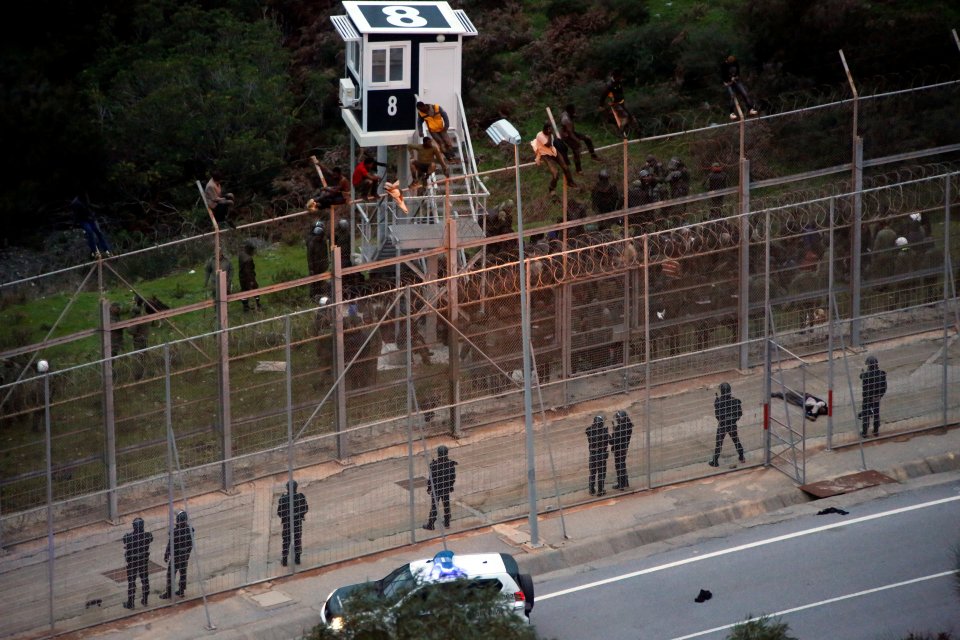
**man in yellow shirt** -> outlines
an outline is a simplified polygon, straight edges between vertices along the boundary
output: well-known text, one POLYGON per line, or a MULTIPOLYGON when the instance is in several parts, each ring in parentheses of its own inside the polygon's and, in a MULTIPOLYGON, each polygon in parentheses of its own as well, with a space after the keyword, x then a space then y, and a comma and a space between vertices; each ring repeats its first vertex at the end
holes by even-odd
POLYGON ((422 102, 417 102, 416 106, 418 115, 418 130, 422 131, 422 127, 425 123, 430 137, 432 137, 447 160, 452 160, 454 155, 454 146, 448 133, 449 125, 449 118, 446 112, 438 104, 428 105, 422 102))

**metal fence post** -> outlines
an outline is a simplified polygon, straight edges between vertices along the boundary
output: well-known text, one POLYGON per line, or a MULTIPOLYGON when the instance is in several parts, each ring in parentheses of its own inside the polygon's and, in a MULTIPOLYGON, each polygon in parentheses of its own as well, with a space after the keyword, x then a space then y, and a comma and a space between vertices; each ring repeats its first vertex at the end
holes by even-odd
POLYGON ((52 503, 53 499, 52 480, 52 446, 51 423, 49 371, 43 372, 44 390, 45 438, 46 493, 47 513, 48 599, 48 608, 49 624, 51 629, 55 627, 54 606, 54 574, 55 554, 52 503))
MULTIPOLYGON (((414 474, 413 423, 415 407, 413 376, 412 349, 411 342, 411 316, 407 312, 404 327, 406 342, 405 349, 406 393, 407 421, 407 439, 408 477, 408 488, 410 538, 411 544, 416 542, 416 510, 414 491, 414 474)), ((410 284, 405 287, 405 296, 406 306, 409 310, 410 300, 410 284)))
MULTIPOLYGON (((174 461, 175 437, 173 430, 170 355, 169 343, 165 343, 163 348, 164 368, 164 409, 166 440, 168 508, 167 521, 167 540, 168 548, 172 551, 174 547, 175 505, 174 472, 175 465, 174 461)), ((173 557, 168 560, 173 563, 173 557)))
POLYGON ((863 139, 855 135, 853 153, 853 210, 851 235, 852 243, 851 249, 850 290, 851 302, 850 347, 859 347, 861 343, 860 335, 861 327, 860 315, 861 311, 862 253, 862 200, 863 178, 863 139))
POLYGON ((828 302, 827 306, 828 312, 828 353, 827 364, 828 368, 827 419, 827 431, 826 450, 832 450, 833 424, 833 415, 834 361, 833 345, 834 337, 833 332, 834 328, 833 313, 831 309, 831 303, 834 298, 834 283, 835 273, 834 269, 835 251, 835 198, 831 197, 829 201, 829 239, 828 256, 829 260, 828 269, 828 302))
POLYGON ((943 356, 942 379, 942 405, 943 409, 942 420, 943 425, 948 425, 949 387, 948 365, 949 355, 949 330, 950 292, 950 272, 951 258, 950 253, 951 219, 951 182, 949 174, 945 179, 944 235, 943 293, 943 356))
POLYGON ((345 433, 347 426, 346 396, 344 378, 345 366, 343 333, 344 329, 343 316, 343 280, 341 262, 341 254, 344 247, 336 246, 333 253, 332 265, 333 275, 333 301, 334 332, 332 343, 334 350, 334 379, 337 386, 335 393, 336 398, 334 415, 335 423, 337 459, 343 461, 348 455, 347 439, 345 433))
POLYGON ((769 466, 771 457, 770 447, 771 443, 770 436, 771 384, 770 333, 772 310, 770 300, 771 254, 771 216, 768 208, 765 213, 764 280, 763 339, 764 377, 763 390, 763 423, 764 465, 769 466))
MULTIPOLYGON (((300 560, 297 547, 294 545, 296 538, 295 530, 297 522, 294 512, 297 492, 292 489, 294 480, 294 447, 293 424, 293 389, 291 347, 292 331, 290 314, 284 316, 284 329, 285 379, 286 412, 287 416, 287 464, 288 480, 287 485, 288 507, 287 521, 289 522, 289 541, 287 553, 291 551, 290 547, 293 546, 294 561, 288 564, 291 575, 296 573, 296 568, 300 560)), ((283 559, 289 558, 285 553, 283 559)))
POLYGON ((644 375, 645 397, 645 409, 644 413, 645 423, 645 456, 647 489, 652 489, 652 461, 651 446, 652 442, 651 429, 651 387, 650 383, 651 371, 651 350, 649 275, 649 234, 645 233, 642 238, 643 248, 643 308, 644 354, 645 370, 644 375))
POLYGON ((746 371, 749 367, 749 293, 750 263, 749 259, 750 249, 750 227, 748 218, 750 209, 750 163, 748 158, 740 158, 740 204, 739 219, 740 235, 739 258, 740 267, 739 274, 739 339, 740 343, 739 352, 739 368, 746 371))
POLYGON ((219 365, 218 369, 219 385, 219 396, 221 419, 222 452, 222 489, 229 493, 233 488, 232 437, 232 419, 230 393, 229 353, 228 312, 228 304, 227 297, 229 288, 228 273, 220 268, 220 261, 218 260, 216 270, 217 281, 216 296, 216 302, 218 329, 219 365))
POLYGON ((108 495, 107 496, 108 520, 115 525, 118 521, 117 473, 115 420, 113 374, 113 356, 110 309, 111 303, 107 298, 100 298, 101 322, 101 345, 102 363, 101 374, 103 387, 102 398, 105 432, 105 451, 108 495))
POLYGON ((447 334, 448 360, 448 403, 450 407, 450 423, 453 436, 458 438, 462 436, 461 422, 462 410, 460 403, 461 380, 459 350, 459 308, 457 268, 457 245, 458 241, 456 219, 448 216, 447 231, 447 275, 446 282, 447 316, 448 327, 447 334))

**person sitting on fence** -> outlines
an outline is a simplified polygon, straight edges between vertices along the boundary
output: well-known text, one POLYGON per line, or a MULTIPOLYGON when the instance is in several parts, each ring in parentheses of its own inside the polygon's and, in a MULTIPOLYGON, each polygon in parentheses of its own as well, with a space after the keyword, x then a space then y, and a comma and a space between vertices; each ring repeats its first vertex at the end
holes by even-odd
POLYGON ((619 134, 625 139, 628 135, 627 130, 629 126, 636 124, 636 120, 625 105, 625 99, 622 73, 618 70, 614 70, 600 97, 599 109, 603 111, 610 109, 615 121, 619 134))
POLYGON ((553 126, 547 122, 531 143, 535 156, 535 164, 540 165, 542 160, 551 173, 551 181, 548 189, 550 194, 554 194, 561 170, 567 185, 571 187, 576 186, 567 164, 559 154, 553 143, 553 126))
POLYGON ((740 72, 739 63, 734 55, 730 54, 720 63, 720 74, 726 90, 729 101, 730 120, 735 120, 739 117, 737 111, 736 104, 736 100, 738 96, 742 99, 748 110, 749 115, 757 115, 758 112, 748 94, 746 87, 740 79, 740 72))
POLYGON ((784 399, 789 403, 803 408, 807 419, 814 421, 821 415, 827 415, 829 411, 827 402, 818 397, 808 393, 800 394, 790 390, 783 392, 772 392, 770 397, 775 398, 784 399))
POLYGON ((328 181, 328 186, 324 187, 315 199, 315 202, 318 208, 323 209, 340 204, 344 204, 349 196, 350 190, 350 183, 344 175, 341 168, 337 166, 330 171, 330 177, 328 181))

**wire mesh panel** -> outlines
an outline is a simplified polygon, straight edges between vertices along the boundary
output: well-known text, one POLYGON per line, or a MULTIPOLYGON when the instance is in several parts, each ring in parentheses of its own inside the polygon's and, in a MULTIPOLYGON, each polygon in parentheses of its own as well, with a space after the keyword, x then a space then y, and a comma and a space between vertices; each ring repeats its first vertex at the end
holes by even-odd
POLYGON ((886 155, 897 154, 955 142, 960 131, 954 116, 960 82, 954 80, 940 84, 908 91, 895 91, 861 98, 860 103, 861 134, 867 142, 864 153, 865 158, 874 158, 886 155), (923 112, 923 118, 919 121, 910 115, 923 112))

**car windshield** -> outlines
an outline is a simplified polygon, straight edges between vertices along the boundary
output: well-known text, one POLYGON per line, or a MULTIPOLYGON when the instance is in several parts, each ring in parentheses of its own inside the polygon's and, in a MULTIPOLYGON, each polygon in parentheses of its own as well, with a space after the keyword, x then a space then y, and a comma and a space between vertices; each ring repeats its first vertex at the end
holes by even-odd
POLYGON ((409 565, 405 565, 391 572, 391 573, 379 581, 379 588, 381 595, 388 598, 402 592, 414 584, 414 578, 409 568, 409 565))

